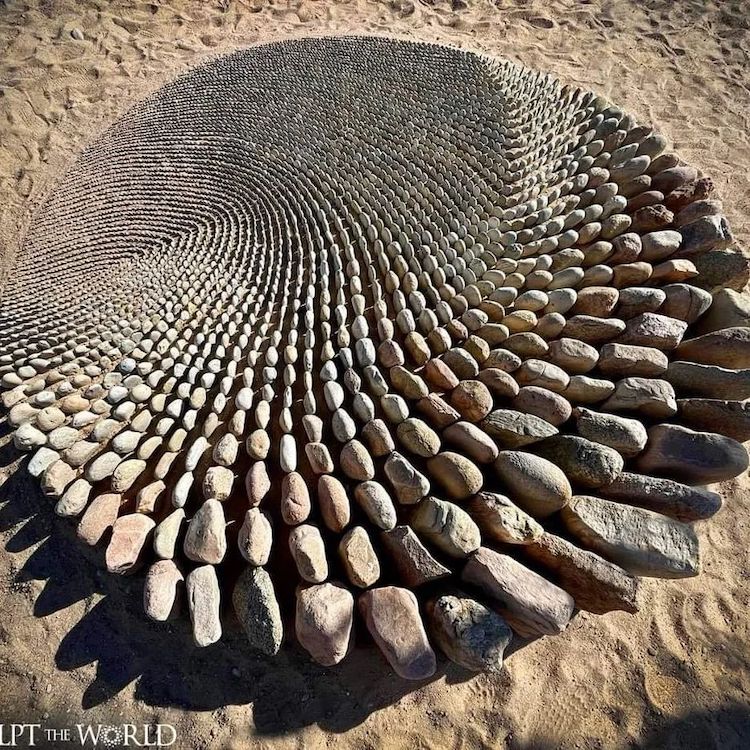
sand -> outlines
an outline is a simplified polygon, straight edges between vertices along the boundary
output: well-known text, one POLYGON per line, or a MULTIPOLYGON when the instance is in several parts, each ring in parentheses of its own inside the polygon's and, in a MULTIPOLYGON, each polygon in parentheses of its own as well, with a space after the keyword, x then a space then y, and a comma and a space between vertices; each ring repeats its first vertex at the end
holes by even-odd
MULTIPOLYGON (((59 728, 81 723, 171 723, 177 728, 179 748, 320 747, 383 748, 745 748, 750 742, 750 551, 750 480, 746 477, 720 487, 728 502, 717 518, 698 525, 705 566, 700 578, 680 582, 646 581, 640 614, 578 615, 563 636, 539 640, 514 651, 500 677, 474 676, 444 665, 429 685, 414 686, 395 679, 372 647, 364 649, 334 671, 317 668, 293 645, 276 662, 253 657, 236 634, 209 650, 193 651, 186 623, 157 626, 139 614, 140 579, 120 579, 101 573, 96 555, 78 547, 67 524, 55 518, 30 477, 14 472, 18 456, 7 443, 7 428, 0 422, 0 575, 0 722, 31 721, 59 728)), ((207 57, 264 41, 295 36, 350 33, 386 34, 445 43, 507 57, 604 94, 665 134, 682 157, 714 178, 740 247, 750 248, 750 6, 741 2, 664 2, 660 0, 584 2, 422 2, 418 0, 266 3, 259 0, 192 4, 49 2, 5 4, 0 17, 0 290, 31 214, 78 152, 133 104, 170 78, 207 57)))

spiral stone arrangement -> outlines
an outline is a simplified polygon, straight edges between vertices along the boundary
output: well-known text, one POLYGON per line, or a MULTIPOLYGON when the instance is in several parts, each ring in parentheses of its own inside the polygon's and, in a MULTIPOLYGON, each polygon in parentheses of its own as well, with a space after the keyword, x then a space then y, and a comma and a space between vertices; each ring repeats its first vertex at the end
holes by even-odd
POLYGON ((638 576, 691 577, 701 569, 693 523, 719 511, 722 498, 701 486, 734 477, 749 466, 742 441, 750 437, 750 329, 730 328, 696 336, 691 330, 713 302, 695 265, 706 252, 729 248, 733 240, 710 180, 666 151, 665 139, 603 99, 522 67, 454 49, 375 38, 330 38, 280 42, 221 57, 185 74, 132 110, 85 151, 34 216, 0 310, 2 397, 17 448, 31 452, 27 467, 84 543, 102 548, 108 571, 123 575, 144 566, 144 612, 158 622, 187 609, 197 646, 213 645, 236 615, 253 648, 274 655, 289 630, 317 662, 330 667, 346 657, 358 632, 369 635, 402 678, 425 679, 436 670, 435 646, 466 669, 497 671, 511 638, 562 633, 575 611, 636 611, 638 576))

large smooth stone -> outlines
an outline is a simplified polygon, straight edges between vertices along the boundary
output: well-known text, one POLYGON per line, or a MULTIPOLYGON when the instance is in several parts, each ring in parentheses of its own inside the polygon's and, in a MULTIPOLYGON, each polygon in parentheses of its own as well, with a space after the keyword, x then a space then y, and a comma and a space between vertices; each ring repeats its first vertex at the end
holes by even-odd
POLYGON ((687 522, 708 518, 716 513, 722 506, 722 499, 720 495, 700 487, 694 487, 672 480, 623 471, 614 482, 599 489, 599 493, 610 499, 641 507, 687 522))
POLYGON ((622 456, 612 448, 579 436, 569 435, 558 435, 536 445, 535 449, 544 457, 560 468, 573 483, 588 488, 594 488, 612 482, 623 470, 624 462, 622 456))
POLYGON ((469 670, 496 673, 502 670, 504 651, 512 639, 512 630, 500 615, 473 599, 448 595, 429 601, 426 608, 430 632, 438 645, 450 660, 469 670))
POLYGON ((466 457, 454 452, 446 451, 438 454, 427 461, 428 470, 431 476, 445 491, 451 499, 460 500, 466 499, 480 490, 483 483, 483 475, 477 466, 466 457))
POLYGON ((328 576, 329 571, 324 542, 319 529, 311 524, 303 524, 292 529, 289 535, 288 544, 301 578, 312 583, 322 583, 328 576))
POLYGON ((515 631, 524 637, 560 633, 566 628, 575 607, 574 599, 565 591, 510 557, 481 546, 469 559, 462 572, 463 580, 480 588, 486 594, 499 603, 501 612, 515 631))
POLYGON ((343 586, 336 583, 324 583, 306 588, 298 588, 297 594, 295 629, 298 640, 316 662, 324 666, 332 666, 342 661, 349 651, 352 640, 354 605, 354 596, 343 586))
POLYGON ((433 675, 436 669, 436 657, 428 641, 420 614, 417 599, 411 591, 394 586, 366 590, 359 598, 359 608, 368 629, 374 640, 396 673, 404 679, 413 680, 423 680, 433 675))
POLYGON ((467 508, 471 516, 485 536, 502 543, 526 545, 543 535, 543 529, 541 525, 508 498, 498 493, 488 492, 480 492, 469 501, 467 508))
POLYGON ((508 486, 510 493, 523 509, 538 518, 544 518, 560 510, 569 500, 572 495, 571 485, 562 469, 545 458, 521 451, 501 451, 494 465, 495 470, 501 480, 508 486))
POLYGON ((338 549, 342 563, 349 579, 355 586, 366 588, 372 585, 379 579, 381 571, 379 561, 366 530, 360 526, 355 526, 342 536, 338 549))
POLYGON ((738 369, 750 367, 750 327, 731 327, 705 334, 682 342, 675 350, 675 355, 677 359, 707 364, 712 364, 731 369, 738 369))
POLYGON ((492 439, 478 426, 469 422, 461 421, 447 427, 442 433, 442 437, 457 448, 460 453, 465 454, 471 459, 479 463, 491 463, 498 456, 498 448, 492 439))
POLYGON ((478 548, 481 543, 481 535, 479 529, 467 512, 452 503, 431 497, 427 497, 417 505, 411 516, 411 524, 414 529, 428 539, 437 547, 450 556, 460 558, 465 557, 478 548))
POLYGON ((545 420, 530 414, 524 414, 514 410, 498 409, 492 412, 483 420, 482 425, 486 432, 497 440, 504 448, 518 448, 544 439, 558 433, 558 429, 545 420))
POLYGON ((581 436, 592 441, 611 447, 625 457, 631 457, 636 455, 644 449, 648 437, 646 428, 637 420, 610 414, 596 412, 583 408, 579 408, 576 417, 576 424, 578 432, 581 436))
POLYGON ((607 376, 615 378, 630 377, 658 377, 667 371, 669 362, 665 353, 656 348, 622 344, 610 343, 603 346, 600 353, 599 366, 600 371, 607 376))
POLYGON ((700 432, 676 425, 661 424, 648 429, 649 441, 645 451, 639 458, 637 464, 639 470, 645 473, 663 475, 679 479, 690 484, 707 484, 733 478, 748 469, 748 455, 743 445, 732 439, 716 433, 700 432))
POLYGON ((411 527, 407 525, 400 525, 389 531, 381 532, 381 538, 384 546, 392 559, 401 580, 406 586, 413 588, 428 582, 440 579, 450 575, 451 571, 435 559, 418 538, 411 527))
POLYGON ((694 429, 723 434, 740 442, 744 442, 750 439, 750 402, 746 401, 725 400, 706 398, 691 398, 677 400, 680 421, 694 429))
POLYGON ((598 614, 603 614, 611 611, 620 610, 632 613, 638 611, 637 595, 638 591, 638 580, 623 569, 590 551, 581 549, 564 539, 549 533, 545 533, 523 549, 528 556, 552 572, 563 589, 572 595, 578 608, 598 614))
POLYGON ((628 321, 625 330, 616 343, 656 348, 662 350, 672 350, 680 343, 687 328, 687 322, 656 313, 644 313, 628 321))
POLYGON ((750 397, 750 368, 737 370, 690 362, 676 361, 669 364, 665 377, 681 394, 732 400, 743 400, 750 397))
POLYGON ((671 383, 665 380, 634 377, 629 377, 617 382, 614 392, 601 407, 606 411, 636 411, 655 419, 667 418, 675 414, 677 410, 677 405, 674 389, 671 383))
POLYGON ((678 578, 698 575, 700 571, 698 540, 692 527, 654 512, 590 496, 575 496, 563 511, 562 516, 566 527, 586 546, 627 570, 634 575, 664 578, 678 578))
POLYGON ((189 573, 186 579, 186 591, 189 611, 192 623, 194 642, 201 647, 206 647, 216 642, 221 638, 222 632, 220 616, 220 592, 218 580, 215 569, 212 565, 205 565, 195 569, 189 573))
POLYGON ((222 504, 217 500, 211 499, 205 501, 192 518, 189 523, 183 547, 185 555, 191 560, 204 563, 217 564, 222 561, 226 552, 226 523, 222 504))
POLYGON ((156 621, 166 621, 174 610, 179 585, 184 579, 182 574, 172 560, 160 560, 151 565, 145 579, 143 595, 144 609, 147 616, 156 621))
MULTIPOLYGON (((125 574, 133 570, 139 563, 146 542, 155 526, 154 520, 142 514, 135 513, 121 516, 114 522, 112 536, 106 550, 105 559, 107 570, 112 573, 125 574)), ((82 524, 86 519, 85 515, 82 524)))
POLYGON ((283 637, 283 628, 281 616, 272 581, 266 570, 261 567, 248 567, 241 574, 235 586, 232 599, 235 612, 252 647, 268 655, 275 655, 280 649, 283 637))

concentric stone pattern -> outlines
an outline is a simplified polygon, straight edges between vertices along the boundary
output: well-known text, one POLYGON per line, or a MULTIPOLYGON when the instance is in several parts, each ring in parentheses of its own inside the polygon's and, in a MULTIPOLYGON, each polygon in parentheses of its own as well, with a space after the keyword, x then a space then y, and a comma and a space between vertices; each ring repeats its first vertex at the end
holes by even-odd
POLYGON ((272 655, 292 637, 326 667, 340 662, 366 631, 402 678, 425 679, 436 670, 435 648, 468 669, 497 671, 511 638, 561 633, 576 611, 637 610, 638 576, 691 577, 701 569, 694 524, 719 510, 722 498, 701 486, 736 476, 747 469, 750 333, 740 327, 694 334, 712 302, 695 260, 733 242, 710 181, 665 150, 666 140, 601 98, 515 65, 448 48, 372 38, 328 38, 273 43, 216 59, 178 78, 131 111, 82 154, 33 218, 0 311, 1 395, 17 448, 31 452, 27 468, 86 545, 98 546, 111 573, 145 572, 143 606, 153 620, 189 615, 196 645, 209 646, 238 619, 253 647, 272 655))

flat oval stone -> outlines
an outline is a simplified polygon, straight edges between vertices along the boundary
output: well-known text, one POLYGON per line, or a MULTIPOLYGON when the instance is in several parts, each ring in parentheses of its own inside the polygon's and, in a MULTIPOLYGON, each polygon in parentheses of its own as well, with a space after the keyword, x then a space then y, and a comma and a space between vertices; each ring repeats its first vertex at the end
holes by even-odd
POLYGON ((183 576, 172 559, 158 560, 150 567, 145 579, 143 595, 144 611, 149 618, 156 621, 167 621, 174 610, 179 586, 184 580, 183 576))
POLYGON ((154 520, 147 516, 135 513, 121 516, 114 521, 113 526, 112 536, 106 550, 105 557, 107 569, 110 573, 126 574, 135 568, 139 562, 146 542, 155 525, 154 520))
POLYGON ((177 508, 162 520, 155 528, 153 542, 153 546, 156 556, 162 559, 170 559, 174 557, 175 549, 178 536, 183 522, 185 518, 185 511, 181 508, 177 508))
POLYGON ((248 567, 240 575, 234 589, 232 599, 234 610, 252 648, 271 657, 279 652, 283 638, 283 626, 279 607, 271 578, 263 567, 248 567))
POLYGON ((602 406, 605 411, 637 411, 649 417, 657 419, 670 417, 678 411, 674 389, 670 383, 666 380, 635 377, 628 377, 617 382, 614 392, 602 406))
POLYGON ((462 572, 462 579, 480 589, 497 603, 503 616, 521 637, 560 633, 565 629, 573 613, 575 604, 573 598, 563 590, 508 556, 481 546, 469 559, 462 572))
POLYGON ((461 415, 464 419, 470 422, 477 422, 484 418, 491 410, 493 405, 492 396, 487 386, 479 380, 463 380, 451 392, 450 400, 451 404, 461 415))
POLYGON ((464 456, 450 451, 445 451, 428 460, 427 465, 429 473, 444 489, 449 497, 456 500, 466 499, 480 490, 483 483, 483 475, 476 465, 464 456))
POLYGON ((665 353, 656 348, 614 343, 608 343, 601 348, 598 366, 603 375, 616 378, 631 377, 658 377, 668 370, 669 360, 665 353))
POLYGON ((687 340, 679 344, 674 353, 675 358, 704 364, 715 365, 730 369, 738 369, 750 367, 750 328, 742 326, 726 328, 687 340))
POLYGON ((656 348, 662 350, 672 350, 680 343, 687 328, 687 323, 658 313, 643 313, 629 320, 617 343, 656 348))
POLYGON ((587 546, 635 575, 665 578, 679 578, 697 575, 700 571, 698 541, 692 527, 648 510, 633 507, 591 496, 575 496, 563 511, 562 516, 566 527, 587 546))
POLYGON ((563 470, 568 478, 575 484, 589 488, 595 488, 611 482, 622 472, 624 464, 622 456, 612 448, 576 435, 557 435, 537 444, 534 450, 563 470))
POLYGON ((457 448, 460 453, 464 454, 469 458, 479 463, 491 463, 497 457, 498 449, 496 445, 488 435, 479 427, 469 422, 457 422, 443 430, 443 437, 457 448))
POLYGON ((363 593, 359 600, 359 608, 368 629, 374 640, 396 673, 402 678, 412 680, 423 680, 433 675, 436 668, 436 657, 427 639, 416 598, 412 592, 395 586, 388 586, 369 590, 363 593))
POLYGON ((532 414, 523 414, 513 410, 497 409, 484 419, 481 426, 487 433, 493 437, 503 446, 509 448, 521 447, 539 441, 556 434, 558 430, 555 426, 532 414))
POLYGON ((399 440, 407 450, 416 455, 424 458, 428 458, 437 454, 440 449, 440 437, 425 422, 417 418, 410 417, 406 419, 398 425, 396 431, 399 440))
POLYGON ((576 339, 564 337, 550 343, 548 357, 550 361, 570 374, 585 374, 595 367, 599 359, 599 352, 592 346, 576 339))
POLYGON ((289 535, 289 548, 295 561, 298 571, 303 580, 313 583, 322 583, 328 576, 328 565, 324 543, 318 528, 309 524, 303 524, 292 529, 289 535))
POLYGON ((374 467, 371 456, 363 444, 357 440, 352 440, 342 447, 340 458, 340 465, 342 470, 349 478, 360 481, 371 480, 374 476, 374 467))
POLYGON ((450 556, 460 558, 465 557, 478 548, 481 543, 481 535, 478 527, 467 513, 456 505, 452 503, 429 497, 418 504, 411 516, 411 525, 419 533, 426 537, 437 547, 450 556))
POLYGON ((311 502, 307 484, 302 476, 295 471, 285 475, 282 481, 280 506, 282 518, 289 525, 296 525, 303 522, 309 517, 311 510, 311 502))
POLYGON ((77 529, 77 537, 89 545, 94 546, 101 540, 107 530, 112 528, 118 517, 119 510, 122 503, 122 496, 115 493, 107 493, 98 496, 90 503, 83 515, 77 529))
POLYGON ((384 470, 388 479, 393 486, 398 500, 401 504, 416 504, 430 492, 430 481, 420 472, 402 455, 395 451, 390 454, 384 465, 384 470))
POLYGON ((571 404, 561 395, 552 391, 534 386, 524 386, 513 400, 511 406, 521 412, 539 417, 555 426, 560 426, 570 418, 572 411, 571 404))
POLYGON ((317 487, 318 491, 318 504, 324 521, 327 527, 334 532, 341 532, 349 523, 351 513, 350 504, 347 492, 343 484, 335 477, 328 475, 324 475, 319 478, 317 487))
POLYGON ((696 431, 678 425, 660 424, 650 428, 648 432, 648 444, 645 451, 639 457, 637 464, 639 470, 649 474, 665 475, 692 484, 707 484, 733 478, 746 471, 748 467, 748 455, 743 445, 728 437, 714 433, 696 431))
POLYGON ((646 445, 648 437, 645 427, 637 420, 609 414, 595 412, 584 408, 578 408, 576 416, 576 424, 578 432, 581 436, 590 440, 613 448, 626 458, 635 456, 643 450, 646 445))
POLYGON ((196 646, 205 647, 217 642, 221 637, 222 633, 220 615, 220 592, 218 580, 215 569, 212 565, 203 565, 190 572, 186 579, 186 590, 189 610, 193 628, 193 636, 196 646))
POLYGON ((367 588, 377 582, 380 577, 380 564, 367 532, 362 526, 356 526, 350 530, 342 537, 338 548, 340 557, 348 578, 352 584, 360 588, 367 588))
POLYGON ((396 509, 387 491, 383 485, 375 481, 368 481, 358 484, 354 492, 355 498, 371 522, 379 528, 387 530, 394 527, 397 520, 396 509))
POLYGON ((297 589, 295 629, 298 640, 316 662, 324 666, 332 666, 342 661, 347 654, 352 644, 354 597, 344 586, 334 583, 325 583, 297 589))
POLYGON ((571 499, 572 491, 569 481, 562 469, 547 459, 533 454, 519 451, 501 451, 494 465, 495 470, 501 480, 508 486, 511 495, 523 509, 538 518, 544 518, 561 509, 571 499))

